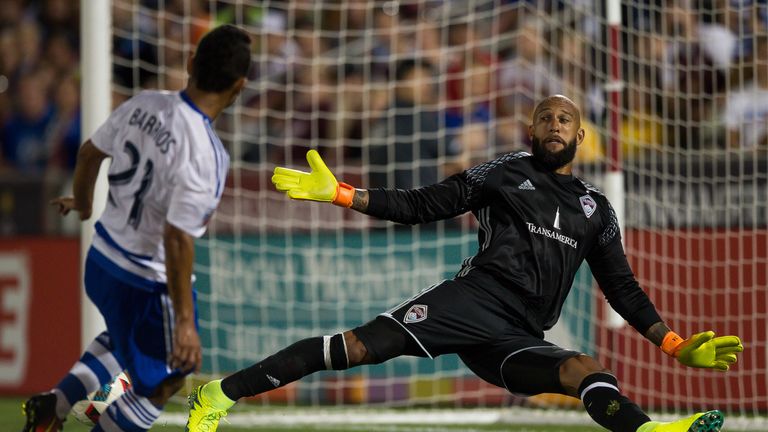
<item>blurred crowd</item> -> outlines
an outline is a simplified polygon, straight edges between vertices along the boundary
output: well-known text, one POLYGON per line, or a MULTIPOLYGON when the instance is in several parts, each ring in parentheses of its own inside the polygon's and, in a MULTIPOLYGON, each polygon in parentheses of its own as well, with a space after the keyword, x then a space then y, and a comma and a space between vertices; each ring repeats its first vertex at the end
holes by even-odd
POLYGON ((49 0, 38 2, 31 2, 20 0, 5 0, 0 8, 0 145, 0 168, 23 174, 39 174, 49 171, 70 171, 74 166, 75 155, 80 142, 79 89, 79 15, 74 2, 66 0, 49 0))
MULTIPOLYGON (((765 0, 659 0, 622 2, 621 63, 621 107, 610 107, 608 66, 611 60, 602 0, 395 1, 359 0, 320 2, 309 0, 254 1, 214 0, 113 0, 113 101, 115 105, 144 88, 182 89, 185 85, 187 56, 206 29, 227 21, 244 26, 254 34, 254 61, 250 82, 239 107, 221 118, 218 125, 235 158, 248 163, 300 163, 307 148, 319 148, 331 164, 366 167, 368 186, 412 187, 425 184, 505 151, 528 148, 527 126, 534 102, 547 94, 566 93, 583 107, 587 138, 578 155, 581 161, 599 163, 605 161, 609 110, 619 109, 623 117, 619 136, 626 158, 641 158, 655 152, 731 148, 754 149, 768 147, 768 14, 765 0)), ((71 171, 80 139, 79 2, 68 0, 4 0, 0 13, 0 172, 35 175, 71 171)))

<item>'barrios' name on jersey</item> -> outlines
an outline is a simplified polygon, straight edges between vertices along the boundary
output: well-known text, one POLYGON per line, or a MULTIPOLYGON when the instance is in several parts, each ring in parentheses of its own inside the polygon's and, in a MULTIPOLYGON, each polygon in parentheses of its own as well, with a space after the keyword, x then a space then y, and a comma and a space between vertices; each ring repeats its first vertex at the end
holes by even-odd
POLYGON ((176 141, 169 130, 165 129, 163 123, 154 116, 145 111, 140 108, 136 108, 133 112, 130 118, 129 125, 137 127, 152 138, 160 151, 164 154, 169 150, 170 146, 176 143, 176 141))

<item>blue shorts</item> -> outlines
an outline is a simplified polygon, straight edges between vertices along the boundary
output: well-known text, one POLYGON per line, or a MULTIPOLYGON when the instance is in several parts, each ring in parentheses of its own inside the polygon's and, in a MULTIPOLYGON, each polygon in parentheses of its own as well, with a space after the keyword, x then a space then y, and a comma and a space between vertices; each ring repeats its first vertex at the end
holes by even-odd
MULTIPOLYGON (((135 393, 147 397, 151 396, 159 385, 167 378, 186 374, 177 369, 171 369, 169 362, 172 353, 174 329, 174 312, 170 296, 165 291, 149 291, 126 283, 118 278, 104 266, 104 256, 91 248, 85 266, 85 288, 88 296, 98 308, 105 321, 114 349, 113 353, 122 367, 128 371, 135 393)), ((195 305, 195 324, 197 327, 197 310, 195 305)), ((194 291, 192 299, 197 299, 194 291)))

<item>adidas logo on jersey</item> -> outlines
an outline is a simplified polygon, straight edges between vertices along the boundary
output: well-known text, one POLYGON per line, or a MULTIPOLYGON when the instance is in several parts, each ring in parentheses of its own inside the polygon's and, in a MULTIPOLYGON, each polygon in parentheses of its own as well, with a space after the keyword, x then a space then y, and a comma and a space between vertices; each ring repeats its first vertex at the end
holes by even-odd
POLYGON ((536 190, 536 189, 531 182, 530 179, 526 179, 523 183, 520 184, 518 188, 522 190, 536 190))

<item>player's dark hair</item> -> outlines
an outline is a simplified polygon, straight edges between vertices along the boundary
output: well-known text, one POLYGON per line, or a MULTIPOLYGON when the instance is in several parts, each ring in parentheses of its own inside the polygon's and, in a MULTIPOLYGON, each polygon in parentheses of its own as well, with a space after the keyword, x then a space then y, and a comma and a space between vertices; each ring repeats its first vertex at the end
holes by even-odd
POLYGON ((193 62, 192 69, 192 76, 195 85, 199 90, 209 92, 220 92, 229 88, 239 79, 247 76, 251 60, 251 38, 244 30, 232 25, 222 25, 208 32, 199 42, 193 62))

